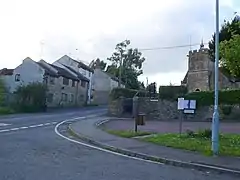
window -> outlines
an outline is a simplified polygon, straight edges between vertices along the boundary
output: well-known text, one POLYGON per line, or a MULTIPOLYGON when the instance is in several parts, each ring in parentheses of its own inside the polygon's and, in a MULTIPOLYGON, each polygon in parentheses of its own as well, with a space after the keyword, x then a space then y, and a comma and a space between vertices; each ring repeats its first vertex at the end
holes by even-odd
POLYGON ((86 75, 86 70, 83 69, 82 71, 83 75, 86 75))
POLYGON ((50 103, 53 101, 53 95, 54 94, 50 93, 47 95, 47 102, 50 103))
POLYGON ((67 101, 67 94, 66 93, 62 93, 62 101, 67 101))
POLYGON ((81 86, 84 87, 86 86, 86 82, 85 81, 81 81, 81 86))
POLYGON ((74 95, 72 94, 70 94, 70 102, 73 102, 74 100, 74 95))
POLYGON ((65 85, 69 85, 69 79, 68 79, 64 77, 63 78, 63 84, 65 85))
POLYGON ((72 87, 75 87, 75 82, 76 81, 72 80, 72 87))
POLYGON ((55 84, 55 78, 50 76, 49 81, 50 84, 55 84))
POLYGON ((20 74, 16 74, 15 77, 15 81, 20 81, 20 74))
POLYGON ((89 70, 89 77, 91 77, 91 72, 89 70))

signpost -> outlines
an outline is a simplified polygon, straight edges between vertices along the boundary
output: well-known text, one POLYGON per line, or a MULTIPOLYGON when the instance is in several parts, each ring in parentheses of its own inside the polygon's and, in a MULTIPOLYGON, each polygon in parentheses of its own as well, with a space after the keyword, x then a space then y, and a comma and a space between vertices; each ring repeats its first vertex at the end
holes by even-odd
POLYGON ((180 116, 179 130, 179 134, 182 134, 182 128, 183 118, 183 114, 194 114, 196 109, 196 100, 186 100, 183 98, 178 98, 178 110, 180 110, 181 111, 180 116))

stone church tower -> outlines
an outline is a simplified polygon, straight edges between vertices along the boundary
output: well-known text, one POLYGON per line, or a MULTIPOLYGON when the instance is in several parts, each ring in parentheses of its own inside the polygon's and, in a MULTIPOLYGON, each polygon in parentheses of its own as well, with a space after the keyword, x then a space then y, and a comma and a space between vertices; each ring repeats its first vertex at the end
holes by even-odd
POLYGON ((207 91, 212 90, 213 79, 212 76, 214 69, 214 62, 211 61, 209 56, 208 49, 204 47, 203 42, 202 42, 199 50, 189 51, 188 59, 188 71, 184 80, 189 92, 196 91, 207 91))

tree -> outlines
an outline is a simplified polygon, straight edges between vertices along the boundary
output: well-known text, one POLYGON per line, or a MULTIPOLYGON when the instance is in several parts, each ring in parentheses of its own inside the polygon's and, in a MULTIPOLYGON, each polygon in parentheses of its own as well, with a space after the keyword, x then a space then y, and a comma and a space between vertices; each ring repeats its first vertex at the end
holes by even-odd
POLYGON ((101 61, 98 57, 95 61, 94 59, 90 65, 90 67, 94 69, 98 67, 99 68, 104 71, 105 71, 107 64, 108 63, 105 63, 102 59, 101 61))
POLYGON ((149 93, 151 97, 156 95, 156 83, 154 82, 155 83, 150 83, 147 87, 146 89, 149 93))
MULTIPOLYGON (((220 30, 219 35, 219 42, 226 41, 224 40, 229 41, 233 36, 234 35, 240 35, 240 29, 239 18, 237 16, 231 21, 225 21, 220 30)), ((212 61, 215 61, 215 33, 214 33, 211 40, 210 39, 209 46, 209 51, 210 57, 212 61)))
POLYGON ((0 78, 0 106, 3 106, 5 103, 5 97, 6 93, 5 95, 6 91, 6 90, 3 79, 0 78))
POLYGON ((138 76, 142 74, 142 64, 145 60, 144 56, 143 58, 141 52, 139 52, 137 48, 133 49, 128 47, 130 44, 130 40, 126 40, 122 42, 121 42, 116 45, 115 50, 112 55, 108 60, 112 62, 112 64, 108 66, 107 71, 108 73, 112 74, 121 79, 121 80, 125 85, 128 88, 134 89, 138 89, 140 88, 140 84, 138 81, 138 76))
POLYGON ((239 78, 240 76, 240 39, 240 35, 234 35, 230 40, 226 41, 226 40, 220 43, 220 54, 222 58, 221 58, 220 62, 222 67, 228 71, 232 76, 237 77, 239 78))

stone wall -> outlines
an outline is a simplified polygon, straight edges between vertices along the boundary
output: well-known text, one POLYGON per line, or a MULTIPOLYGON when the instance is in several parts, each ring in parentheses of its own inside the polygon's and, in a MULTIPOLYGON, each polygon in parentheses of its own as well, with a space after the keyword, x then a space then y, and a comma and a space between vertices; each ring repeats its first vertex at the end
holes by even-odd
MULTIPOLYGON (((213 108, 212 106, 200 107, 195 111, 195 114, 188 114, 183 115, 183 113, 178 110, 177 109, 177 102, 164 100, 154 100, 154 101, 147 98, 139 98, 139 111, 140 113, 144 113, 148 116, 147 117, 148 120, 152 120, 173 121, 181 118, 181 115, 185 120, 192 121, 211 121, 213 113, 213 108)), ((124 116, 125 115, 124 110, 123 103, 124 105, 124 98, 122 98, 109 103, 109 114, 114 115, 120 116, 124 116)), ((240 108, 237 104, 237 106, 232 106, 232 111, 230 115, 226 115, 222 114, 221 105, 219 109, 220 115, 220 119, 238 120, 238 117, 240 121, 240 108)))

